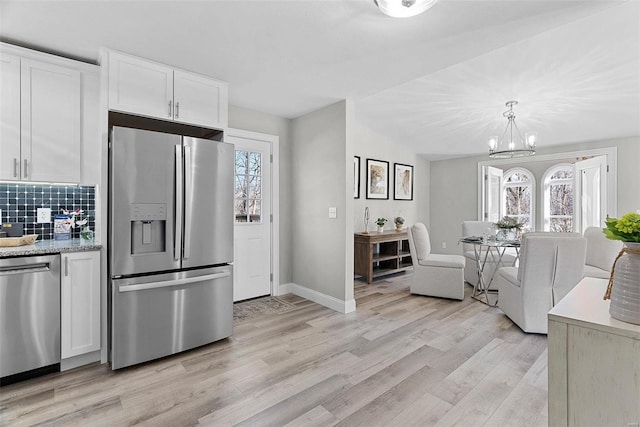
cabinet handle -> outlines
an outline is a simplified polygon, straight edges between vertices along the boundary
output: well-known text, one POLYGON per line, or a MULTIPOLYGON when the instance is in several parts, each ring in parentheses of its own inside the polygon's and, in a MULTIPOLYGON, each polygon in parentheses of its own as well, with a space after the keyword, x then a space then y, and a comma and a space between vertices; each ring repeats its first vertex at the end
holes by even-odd
POLYGON ((14 158, 14 175, 13 173, 14 178, 17 178, 18 176, 18 168, 19 162, 17 158, 14 158))
POLYGON ((171 99, 168 103, 168 117, 172 117, 172 102, 171 99))
POLYGON ((28 164, 28 160, 26 159, 24 159, 24 178, 27 178, 28 176, 28 168, 27 170, 28 164))
POLYGON ((179 102, 176 102, 175 105, 175 118, 179 118, 179 102))
POLYGON ((65 276, 66 278, 69 274, 68 267, 68 257, 65 257, 64 268, 65 266, 65 276))

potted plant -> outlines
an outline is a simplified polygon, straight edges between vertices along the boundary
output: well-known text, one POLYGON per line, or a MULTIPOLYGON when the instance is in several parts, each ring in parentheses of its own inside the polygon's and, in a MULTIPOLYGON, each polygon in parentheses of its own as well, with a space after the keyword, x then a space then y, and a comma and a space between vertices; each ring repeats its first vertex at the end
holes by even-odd
POLYGON ((384 225, 387 221, 387 219, 385 218, 378 218, 376 221, 376 223, 378 227, 378 232, 383 232, 384 230, 384 225))
POLYGON ((517 236, 516 233, 523 227, 524 223, 520 222, 517 218, 506 216, 505 215, 502 219, 495 223, 495 225, 498 229, 496 236, 496 240, 505 241, 516 240, 517 236))
POLYGON ((606 237, 611 240, 618 240, 623 242, 623 247, 615 260, 611 269, 611 274, 604 299, 611 299, 609 314, 616 319, 635 324, 640 324, 640 213, 627 213, 619 219, 607 217, 603 231, 606 237))
POLYGON ((399 216, 394 218, 394 222, 396 226, 396 231, 401 231, 403 227, 404 221, 406 220, 402 217, 399 216))

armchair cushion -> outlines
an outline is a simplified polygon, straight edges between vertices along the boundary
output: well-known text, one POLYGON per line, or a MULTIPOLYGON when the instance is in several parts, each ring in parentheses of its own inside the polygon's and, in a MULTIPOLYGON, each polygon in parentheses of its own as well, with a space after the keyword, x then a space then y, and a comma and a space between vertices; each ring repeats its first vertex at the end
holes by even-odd
POLYGON ((464 268, 465 264, 465 260, 463 256, 457 255, 431 254, 429 254, 426 258, 418 261, 419 265, 435 267, 458 268, 464 268))
POLYGON ((611 268, 616 257, 623 245, 621 241, 610 240, 606 238, 600 227, 588 227, 584 232, 584 236, 587 241, 587 251, 585 265, 585 276, 594 277, 601 277, 608 278, 611 268))

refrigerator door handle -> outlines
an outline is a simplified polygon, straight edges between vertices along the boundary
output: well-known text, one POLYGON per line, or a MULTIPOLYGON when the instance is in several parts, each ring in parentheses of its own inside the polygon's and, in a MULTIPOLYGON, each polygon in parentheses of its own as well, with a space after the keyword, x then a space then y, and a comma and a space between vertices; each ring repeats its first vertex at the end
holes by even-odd
POLYGON ((182 145, 175 145, 175 213, 174 236, 174 260, 178 261, 181 257, 182 241, 182 236, 183 194, 183 168, 182 145))
POLYGON ((184 235, 184 246, 183 259, 188 259, 190 255, 191 237, 191 211, 193 203, 193 189, 192 166, 192 161, 191 148, 189 145, 185 145, 184 149, 185 165, 185 193, 184 214, 185 218, 184 235))
POLYGON ((165 281, 145 283, 144 284, 122 285, 118 287, 118 292, 127 292, 162 288, 201 282, 223 278, 231 276, 231 271, 227 270, 222 272, 184 279, 180 279, 165 281))

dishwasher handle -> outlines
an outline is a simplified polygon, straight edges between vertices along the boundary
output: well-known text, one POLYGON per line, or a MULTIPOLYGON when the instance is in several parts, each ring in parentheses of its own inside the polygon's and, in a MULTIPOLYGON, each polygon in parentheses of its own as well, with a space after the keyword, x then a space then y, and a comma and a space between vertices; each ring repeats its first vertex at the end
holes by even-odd
POLYGON ((201 282, 223 278, 231 275, 231 271, 223 271, 223 272, 183 279, 179 279, 157 282, 153 282, 140 284, 126 285, 121 285, 117 288, 119 292, 127 292, 143 290, 155 289, 201 282))
POLYGON ((49 263, 36 263, 34 264, 27 264, 19 266, 0 267, 0 276, 14 275, 23 274, 36 273, 47 272, 51 270, 49 263))

